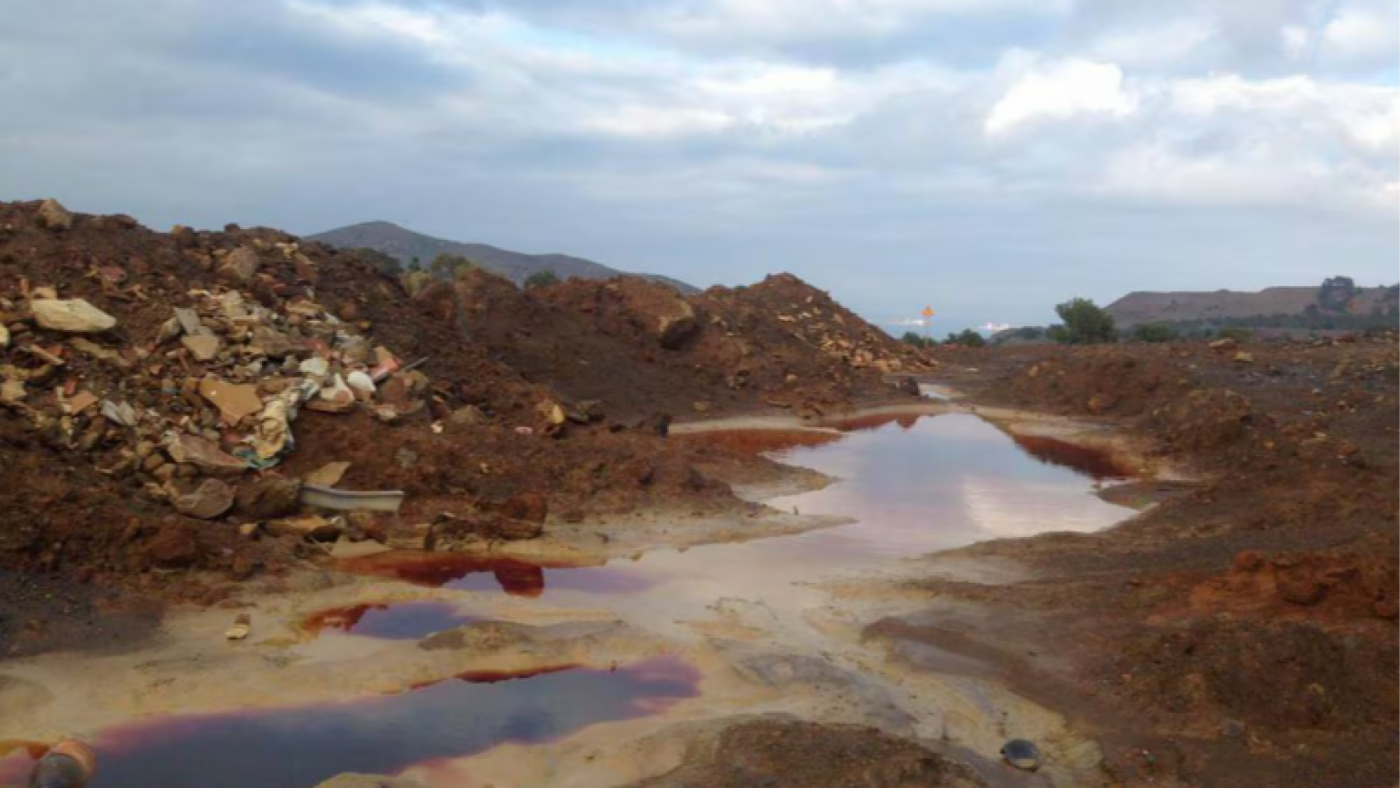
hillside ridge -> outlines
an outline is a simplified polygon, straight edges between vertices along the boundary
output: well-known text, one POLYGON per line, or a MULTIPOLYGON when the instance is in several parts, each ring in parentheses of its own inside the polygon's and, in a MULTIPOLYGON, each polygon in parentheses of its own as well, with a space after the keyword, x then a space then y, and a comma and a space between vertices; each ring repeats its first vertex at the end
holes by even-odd
POLYGON ((534 273, 552 271, 561 278, 607 279, 623 275, 632 275, 669 285, 689 295, 700 291, 693 285, 660 275, 622 271, 586 258, 555 252, 535 254, 513 251, 488 244, 444 239, 418 232, 386 220, 373 220, 337 228, 306 236, 306 240, 314 240, 342 249, 370 249, 392 257, 405 267, 416 257, 425 267, 439 254, 460 255, 518 284, 534 273))

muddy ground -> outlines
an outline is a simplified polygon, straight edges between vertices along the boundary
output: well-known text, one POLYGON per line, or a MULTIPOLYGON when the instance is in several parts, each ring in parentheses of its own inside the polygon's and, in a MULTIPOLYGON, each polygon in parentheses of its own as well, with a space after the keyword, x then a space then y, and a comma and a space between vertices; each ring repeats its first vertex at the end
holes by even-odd
MULTIPOLYGON (((678 652, 706 676, 704 696, 647 719, 593 726, 549 745, 504 745, 452 765, 492 784, 667 785, 1382 786, 1397 784, 1397 348, 1395 335, 1327 343, 939 349, 938 369, 790 275, 686 298, 637 280, 564 284, 526 293, 475 270, 453 281, 412 288, 349 255, 266 229, 155 233, 124 217, 45 218, 39 203, 0 204, 0 320, 7 328, 4 375, 26 395, 0 409, 0 645, 0 695, 26 718, 0 716, 7 737, 54 737, 74 718, 100 725, 142 714, 338 701, 368 689, 390 693, 473 669, 526 670, 576 663, 597 667, 678 652), (577 610, 344 574, 314 538, 242 527, 261 521, 240 507, 206 518, 173 511, 158 477, 201 478, 186 462, 130 463, 138 437, 68 404, 77 392, 128 400, 233 450, 249 424, 225 423, 182 387, 205 376, 231 376, 248 354, 202 362, 161 337, 174 306, 204 309, 233 292, 264 307, 298 358, 346 361, 337 333, 353 333, 406 359, 429 358, 415 384, 394 390, 403 412, 385 420, 372 401, 296 419, 296 447, 271 469, 244 469, 230 484, 241 489, 307 477, 330 461, 348 462, 347 489, 402 488, 409 496, 400 517, 382 526, 391 536, 428 525, 500 558, 584 566, 653 550, 785 535, 835 523, 765 508, 760 501, 825 483, 757 456, 774 445, 839 439, 829 427, 854 414, 871 424, 938 410, 976 412, 1029 448, 1049 441, 1109 450, 1105 476, 1128 470, 1145 478, 1102 494, 1146 511, 1110 531, 991 541, 821 587, 826 599, 792 627, 752 600, 719 600, 703 620, 671 621, 664 609, 629 624, 607 609, 577 610), (426 645, 405 642, 374 653, 323 653, 299 626, 310 613, 389 600, 469 601, 493 618, 426 645), (119 321, 81 342, 35 322, 36 288, 87 300, 119 321), (995 758, 1008 729, 1033 734, 1051 757, 1038 775, 1015 772, 995 758), (232 611, 253 611, 258 640, 245 650, 219 648, 232 611), (951 404, 909 404, 908 372, 957 395, 951 404), (688 424, 727 418, 748 432, 713 441, 688 424), (243 249, 258 260, 250 277, 227 273, 243 249), (536 538, 503 539, 501 523, 529 523, 536 538), (857 407, 903 397, 902 409, 855 413, 857 407)), ((355 544, 385 537, 372 522, 355 544)))
POLYGON ((1143 452, 1143 462, 1169 462, 1201 479, 1199 484, 1169 491, 1158 506, 1118 527, 1096 535, 1049 534, 1022 540, 988 542, 929 559, 926 575, 904 581, 902 589, 931 603, 926 614, 881 621, 866 630, 870 638, 929 643, 991 661, 1015 690, 1066 713, 1104 746, 1106 772, 1122 785, 1274 785, 1387 786, 1397 781, 1397 375, 1395 335, 1347 341, 1211 348, 1205 344, 1068 349, 1040 347, 957 352, 936 379, 961 393, 963 401, 1012 431, 1025 429, 1014 408, 1064 414, 1110 426, 1143 452), (981 583, 940 576, 939 564, 968 559, 1010 561, 1029 574, 1019 582, 981 583), (938 612, 952 601, 976 603, 976 614, 938 612))

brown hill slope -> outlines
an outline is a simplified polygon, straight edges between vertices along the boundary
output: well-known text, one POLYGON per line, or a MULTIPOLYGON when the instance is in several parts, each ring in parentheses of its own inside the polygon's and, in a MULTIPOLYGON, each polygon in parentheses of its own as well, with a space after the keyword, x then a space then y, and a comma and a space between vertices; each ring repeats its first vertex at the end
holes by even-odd
POLYGON ((1336 291, 1336 296, 1329 296, 1322 287, 1273 287, 1254 292, 1222 290, 1214 291, 1132 292, 1107 306, 1121 328, 1148 322, 1189 322, 1285 315, 1302 316, 1310 310, 1337 314, 1364 315, 1395 306, 1397 289, 1384 287, 1356 288, 1354 292, 1336 291))
POLYGON ((329 461, 350 462, 343 489, 402 489, 407 495, 400 518, 383 525, 391 531, 453 515, 457 532, 521 534, 531 528, 513 522, 523 495, 541 502, 530 511, 612 515, 645 506, 711 510, 741 505, 694 470, 716 450, 668 441, 637 418, 706 401, 714 411, 778 404, 841 403, 893 395, 874 364, 895 350, 869 340, 845 354, 815 345, 814 316, 784 315, 773 299, 846 321, 854 333, 882 336, 794 278, 684 301, 670 289, 629 277, 611 282, 566 282, 550 292, 527 294, 481 271, 410 298, 400 282, 349 254, 269 229, 153 232, 128 217, 72 215, 56 204, 0 203, 0 541, 0 569, 53 570, 163 583, 180 577, 143 574, 155 568, 205 567, 245 575, 309 548, 288 523, 300 481, 329 461), (691 321, 653 323, 674 307, 694 313, 691 321), (242 537, 238 525, 269 524, 261 541, 242 537), (743 358, 748 381, 729 387, 740 366, 716 366, 743 358))

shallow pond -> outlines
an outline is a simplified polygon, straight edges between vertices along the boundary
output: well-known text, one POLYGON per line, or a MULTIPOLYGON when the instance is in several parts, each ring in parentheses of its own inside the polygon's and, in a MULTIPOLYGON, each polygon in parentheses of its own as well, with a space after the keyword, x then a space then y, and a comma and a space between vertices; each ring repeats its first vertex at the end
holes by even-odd
MULTIPOLYGON (((449 679, 399 694, 285 709, 165 717, 104 730, 91 743, 98 755, 99 769, 92 788, 308 788, 341 772, 394 773, 414 764, 430 769, 435 760, 472 754, 506 742, 538 742, 560 737, 593 723, 643 716, 696 693, 697 672, 671 658, 657 658, 613 671, 565 667, 518 677, 486 674, 449 679)), ((23 784, 33 754, 19 753, 0 762, 0 784, 23 784)))
MULTIPOLYGON (((880 571, 908 558, 993 538, 1026 536, 1049 531, 1093 531, 1114 524, 1132 512, 1094 496, 1096 481, 1127 476, 1109 457, 1054 440, 1012 438, 973 415, 875 416, 836 425, 843 433, 716 435, 715 440, 760 447, 771 456, 839 479, 825 489, 768 502, 779 509, 852 518, 854 523, 793 536, 653 552, 591 568, 544 566, 517 560, 434 554, 361 559, 356 570, 424 585, 548 598, 550 605, 607 607, 629 623, 682 639, 695 636, 685 623, 708 619, 730 599, 762 613, 793 642, 821 649, 825 635, 806 621, 806 612, 832 601, 814 584, 850 572, 880 571)), ((302 788, 341 771, 387 772, 475 753, 507 741, 539 741, 561 736, 595 722, 636 717, 695 694, 699 675, 679 662, 662 658, 611 672, 572 667, 502 682, 503 676, 470 675, 394 695, 287 709, 158 718, 101 731, 95 742, 103 764, 94 788, 259 786, 263 788, 302 788)), ((304 622, 306 628, 348 638, 411 639, 476 620, 459 606, 435 600, 325 610, 304 622)), ((0 762, 0 784, 25 770, 30 755, 13 754, 0 762)))

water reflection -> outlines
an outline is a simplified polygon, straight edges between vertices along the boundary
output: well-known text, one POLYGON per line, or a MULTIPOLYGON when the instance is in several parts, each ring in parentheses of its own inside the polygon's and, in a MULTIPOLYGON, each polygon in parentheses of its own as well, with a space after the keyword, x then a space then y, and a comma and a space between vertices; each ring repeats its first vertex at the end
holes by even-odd
POLYGON ((550 591, 581 591, 601 594, 634 592, 646 589, 650 584, 645 578, 620 574, 601 567, 579 567, 562 564, 538 564, 510 558, 491 558, 467 554, 440 554, 413 552, 391 552, 339 562, 339 567, 346 571, 395 579, 423 586, 482 591, 499 590, 514 596, 538 598, 550 591))
POLYGON ((418 639, 433 633, 481 620, 479 617, 463 613, 449 603, 432 601, 397 603, 363 604, 320 611, 309 616, 303 622, 303 628, 312 633, 320 633, 328 630, 389 640, 405 640, 418 639))
MULTIPOLYGON (((109 729, 92 742, 101 766, 91 788, 307 788, 342 772, 395 773, 411 765, 474 754, 507 741, 537 742, 560 737, 592 723, 640 717, 696 694, 699 673, 672 658, 657 658, 615 671, 571 669, 532 673, 529 681, 515 681, 507 674, 468 675, 392 696, 285 709, 168 717, 109 729)), ((0 784, 22 784, 33 760, 28 752, 0 760, 0 784)))
POLYGON ((772 616, 800 623, 802 609, 822 604, 824 597, 809 586, 811 582, 905 558, 1000 537, 1016 537, 1051 531, 1094 531, 1114 524, 1132 513, 1095 497, 1092 476, 1064 461, 1048 462, 1033 456, 1006 435, 975 416, 959 414, 913 417, 888 415, 841 425, 850 431, 839 441, 816 446, 797 446, 769 455, 787 463, 810 468, 841 479, 823 490, 773 500, 769 504, 783 510, 856 518, 855 524, 787 537, 647 553, 635 562, 609 564, 609 570, 647 578, 653 589, 641 599, 621 595, 608 603, 626 616, 645 619, 659 626, 689 613, 698 618, 719 598, 740 598, 761 604, 772 616))

